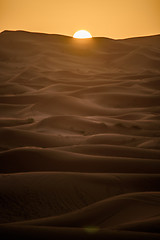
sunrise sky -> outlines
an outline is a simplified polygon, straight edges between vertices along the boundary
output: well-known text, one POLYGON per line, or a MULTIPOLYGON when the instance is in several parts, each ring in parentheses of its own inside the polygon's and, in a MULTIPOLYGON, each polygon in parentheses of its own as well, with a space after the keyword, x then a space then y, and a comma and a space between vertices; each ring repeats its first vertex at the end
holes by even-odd
POLYGON ((72 36, 75 32, 81 29, 86 29, 94 36, 101 36, 115 38, 124 38, 136 36, 151 35, 160 33, 160 0, 33 0, 0 0, 0 32, 4 30, 22 30, 38 32, 54 33, 72 36))

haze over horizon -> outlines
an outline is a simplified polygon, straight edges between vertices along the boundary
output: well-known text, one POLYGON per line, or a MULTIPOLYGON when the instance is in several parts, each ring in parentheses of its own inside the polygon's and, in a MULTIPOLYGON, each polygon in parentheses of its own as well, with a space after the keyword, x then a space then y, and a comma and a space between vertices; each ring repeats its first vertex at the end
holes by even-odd
POLYGON ((67 1, 61 0, 57 1, 45 0, 26 1, 22 0, 0 0, 0 19, 1 23, 0 32, 7 30, 22 30, 32 32, 40 32, 72 36, 77 31, 81 29, 85 29, 91 33, 95 37, 107 37, 116 39, 121 38, 126 38, 151 35, 155 35, 160 33, 160 17, 159 13, 160 7, 160 0, 128 0, 103 0, 99 1, 95 0, 87 0, 75 1, 71 0, 67 1))

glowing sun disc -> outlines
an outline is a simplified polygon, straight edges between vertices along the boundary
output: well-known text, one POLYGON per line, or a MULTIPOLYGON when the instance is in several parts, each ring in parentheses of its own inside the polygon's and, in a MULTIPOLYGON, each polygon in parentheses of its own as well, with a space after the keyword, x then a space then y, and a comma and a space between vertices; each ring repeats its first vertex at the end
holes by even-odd
POLYGON ((83 39, 88 38, 92 38, 92 36, 88 31, 84 30, 80 30, 76 32, 73 36, 74 38, 83 39))

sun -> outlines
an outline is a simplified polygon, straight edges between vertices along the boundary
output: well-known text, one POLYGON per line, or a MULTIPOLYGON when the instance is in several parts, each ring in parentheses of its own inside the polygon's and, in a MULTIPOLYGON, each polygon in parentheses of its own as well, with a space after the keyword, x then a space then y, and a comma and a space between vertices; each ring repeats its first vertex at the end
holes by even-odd
POLYGON ((84 39, 88 38, 92 38, 92 36, 88 31, 84 30, 80 30, 76 32, 75 32, 73 36, 73 38, 84 39))

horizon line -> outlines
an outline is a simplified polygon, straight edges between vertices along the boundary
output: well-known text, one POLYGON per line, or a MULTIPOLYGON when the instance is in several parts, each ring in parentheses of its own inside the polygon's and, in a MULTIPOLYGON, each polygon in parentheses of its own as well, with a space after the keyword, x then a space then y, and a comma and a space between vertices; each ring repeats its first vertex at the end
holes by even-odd
MULTIPOLYGON (((55 35, 65 37, 73 38, 73 36, 69 35, 62 34, 58 33, 51 33, 34 31, 22 30, 19 29, 15 30, 9 30, 7 29, 0 32, 0 34, 1 34, 5 32, 24 32, 34 34, 38 34, 51 35, 55 35)), ((103 36, 92 36, 92 38, 104 38, 114 40, 123 40, 130 39, 139 38, 150 37, 159 36, 160 34, 160 33, 155 34, 145 35, 135 36, 123 38, 114 38, 103 36)), ((82 38, 81 40, 83 40, 82 38)))

